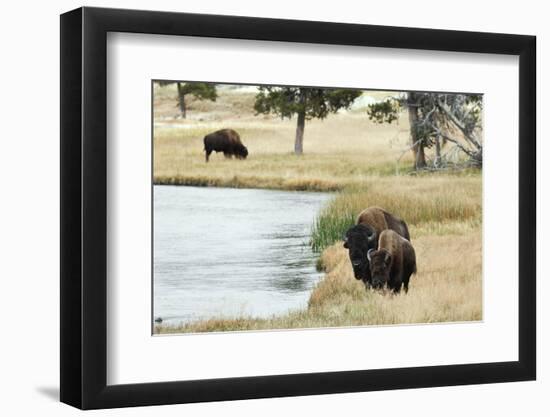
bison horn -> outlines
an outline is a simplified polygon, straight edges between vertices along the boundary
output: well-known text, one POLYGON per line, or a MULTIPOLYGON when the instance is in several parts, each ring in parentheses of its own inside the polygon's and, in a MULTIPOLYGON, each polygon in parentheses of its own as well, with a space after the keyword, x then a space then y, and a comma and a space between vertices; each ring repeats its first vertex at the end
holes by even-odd
POLYGON ((375 234, 373 233, 368 236, 368 240, 369 242, 374 241, 375 237, 375 234))
POLYGON ((349 249, 348 240, 347 236, 344 236, 343 239, 344 243, 343 241, 343 247, 347 249, 349 249))
POLYGON ((374 252, 374 249, 369 249, 367 253, 367 258, 370 263, 371 260, 371 253, 374 252))

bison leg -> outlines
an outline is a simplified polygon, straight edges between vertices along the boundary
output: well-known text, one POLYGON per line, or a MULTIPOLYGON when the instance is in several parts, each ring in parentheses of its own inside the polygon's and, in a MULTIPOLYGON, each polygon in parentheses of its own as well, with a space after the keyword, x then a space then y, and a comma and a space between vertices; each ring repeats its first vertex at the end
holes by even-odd
POLYGON ((389 283, 388 281, 388 286, 392 291, 392 292, 396 294, 400 292, 403 280, 402 281, 401 277, 395 277, 392 281, 391 277, 389 283))
POLYGON ((362 267, 358 267, 352 266, 354 274, 355 279, 370 283, 372 279, 371 276, 370 271, 370 267, 367 263, 367 265, 362 267))
POLYGON ((234 156, 230 153, 224 152, 224 157, 227 159, 232 159, 232 156, 234 156))
POLYGON ((206 162, 209 162, 209 157, 212 151, 210 150, 206 150, 206 152, 205 156, 206 162))
POLYGON ((405 293, 408 293, 408 287, 409 283, 410 275, 406 276, 405 276, 403 280, 403 287, 405 291, 405 293))

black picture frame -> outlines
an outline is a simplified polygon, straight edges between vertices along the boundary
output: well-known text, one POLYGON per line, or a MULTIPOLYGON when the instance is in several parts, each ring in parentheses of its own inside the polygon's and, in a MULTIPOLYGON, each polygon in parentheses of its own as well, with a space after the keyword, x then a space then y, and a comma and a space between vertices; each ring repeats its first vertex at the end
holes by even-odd
POLYGON ((288 20, 83 7, 61 15, 61 260, 61 378, 61 401, 82 409, 89 409, 322 394, 532 380, 536 377, 536 38, 531 36, 288 20), (108 32, 120 32, 311 43, 514 55, 519 57, 519 293, 519 361, 489 363, 264 376, 120 385, 107 385, 107 283, 107 182, 106 41, 108 32))

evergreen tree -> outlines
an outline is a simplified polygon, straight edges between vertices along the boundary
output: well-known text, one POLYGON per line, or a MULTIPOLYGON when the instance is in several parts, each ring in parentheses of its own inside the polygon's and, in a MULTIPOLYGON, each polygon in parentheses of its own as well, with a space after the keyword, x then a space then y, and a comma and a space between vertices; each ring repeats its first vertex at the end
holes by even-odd
POLYGON ((297 115, 297 122, 294 152, 299 155, 303 153, 303 140, 306 120, 317 118, 322 119, 326 118, 330 113, 334 113, 343 108, 348 108, 361 93, 359 90, 311 88, 301 87, 280 87, 264 86, 259 88, 254 107, 255 111, 259 114, 267 114, 271 113, 279 115, 282 118, 290 118, 297 115))
POLYGON ((217 98, 217 93, 215 84, 196 82, 185 82, 163 81, 159 81, 158 84, 162 86, 173 84, 177 84, 178 100, 178 105, 183 119, 186 118, 187 112, 187 105, 185 99, 186 95, 193 95, 196 99, 203 100, 208 100, 215 101, 217 98))

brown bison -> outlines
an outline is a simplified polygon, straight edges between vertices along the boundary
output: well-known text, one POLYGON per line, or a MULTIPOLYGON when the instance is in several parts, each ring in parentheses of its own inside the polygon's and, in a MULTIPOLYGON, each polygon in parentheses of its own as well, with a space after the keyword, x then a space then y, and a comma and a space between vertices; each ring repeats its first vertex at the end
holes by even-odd
POLYGON ((372 278, 372 286, 378 289, 386 287, 396 293, 400 292, 402 284, 405 291, 407 293, 410 276, 416 272, 416 257, 414 249, 410 242, 392 230, 384 230, 380 235, 377 249, 370 249, 367 254, 370 265, 370 271, 372 278))
POLYGON ((350 259, 354 272, 355 278, 364 282, 367 287, 371 287, 371 278, 370 267, 367 255, 369 250, 377 248, 379 236, 385 230, 393 230, 406 239, 410 241, 410 237, 407 225, 403 220, 379 207, 371 207, 362 211, 358 216, 356 225, 347 230, 344 239, 344 247, 348 249, 350 259))
POLYGON ((208 162, 210 154, 214 151, 217 152, 222 152, 226 158, 230 158, 234 155, 239 159, 245 159, 248 155, 248 150, 242 143, 239 135, 235 130, 229 129, 223 129, 209 134, 204 137, 204 150, 206 153, 206 162, 208 162))
POLYGON ((358 216, 356 223, 370 225, 378 234, 383 230, 390 229, 395 231, 409 241, 410 237, 407 225, 403 220, 381 208, 377 207, 369 207, 361 212, 358 216))

